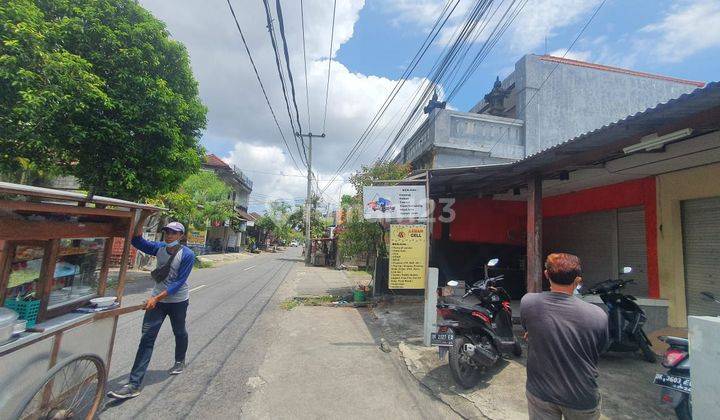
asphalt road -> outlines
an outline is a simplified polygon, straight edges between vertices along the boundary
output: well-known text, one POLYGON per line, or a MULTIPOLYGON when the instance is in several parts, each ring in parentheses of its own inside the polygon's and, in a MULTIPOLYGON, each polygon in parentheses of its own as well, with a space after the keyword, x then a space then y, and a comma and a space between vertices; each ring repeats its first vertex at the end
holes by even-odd
MULTIPOLYGON (((299 248, 292 248, 283 253, 257 255, 242 261, 214 268, 194 270, 189 279, 191 294, 187 322, 189 345, 186 371, 177 377, 166 374, 174 360, 174 339, 168 319, 164 324, 155 344, 155 350, 139 397, 119 403, 107 399, 99 418, 115 419, 134 418, 202 418, 217 412, 241 414, 239 410, 247 396, 244 390, 247 379, 254 376, 265 354, 264 348, 272 343, 275 332, 272 327, 279 300, 277 291, 299 257, 299 248)), ((108 390, 126 383, 139 341, 143 312, 137 312, 120 317, 113 354, 108 390)), ((130 285, 125 295, 125 302, 133 303, 142 301, 153 284, 149 278, 130 285)))

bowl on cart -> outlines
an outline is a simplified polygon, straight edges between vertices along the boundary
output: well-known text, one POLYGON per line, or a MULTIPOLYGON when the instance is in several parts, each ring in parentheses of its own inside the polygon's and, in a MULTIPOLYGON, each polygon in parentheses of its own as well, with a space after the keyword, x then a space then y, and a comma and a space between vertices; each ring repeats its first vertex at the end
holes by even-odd
POLYGON ((109 296, 105 297, 100 297, 91 299, 90 302, 93 305, 100 308, 103 307, 107 307, 113 305, 117 299, 117 297, 113 296, 109 296))

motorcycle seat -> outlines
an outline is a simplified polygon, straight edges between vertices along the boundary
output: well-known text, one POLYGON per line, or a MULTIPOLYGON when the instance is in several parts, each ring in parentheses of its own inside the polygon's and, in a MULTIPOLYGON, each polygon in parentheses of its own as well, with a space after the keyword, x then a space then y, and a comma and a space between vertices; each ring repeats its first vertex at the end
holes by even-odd
POLYGON ((664 337, 660 337, 660 340, 672 346, 683 346, 688 347, 689 343, 688 339, 679 337, 669 336, 662 336, 664 337))

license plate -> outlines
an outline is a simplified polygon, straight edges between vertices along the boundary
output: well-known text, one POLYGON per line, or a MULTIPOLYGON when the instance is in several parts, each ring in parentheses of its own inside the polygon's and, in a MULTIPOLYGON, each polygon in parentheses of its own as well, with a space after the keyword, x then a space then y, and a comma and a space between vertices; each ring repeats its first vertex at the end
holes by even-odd
POLYGON ((454 333, 431 333, 431 345, 444 346, 452 346, 454 341, 454 333))
POLYGON ((658 385, 676 390, 685 393, 691 393, 691 382, 690 378, 682 377, 659 373, 657 373, 654 379, 654 383, 658 385))

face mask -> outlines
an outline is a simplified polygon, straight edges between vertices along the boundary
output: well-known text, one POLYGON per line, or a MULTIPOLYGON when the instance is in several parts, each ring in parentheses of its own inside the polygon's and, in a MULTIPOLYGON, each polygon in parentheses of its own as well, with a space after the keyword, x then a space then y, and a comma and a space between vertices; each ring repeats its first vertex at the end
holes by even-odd
POLYGON ((168 242, 166 246, 169 247, 173 247, 178 245, 179 244, 179 240, 175 240, 175 241, 169 243, 168 242))
POLYGON ((577 285, 573 292, 574 297, 575 296, 577 296, 581 295, 580 290, 582 286, 583 285, 577 285))

